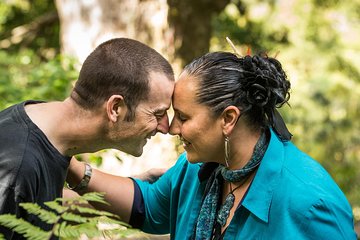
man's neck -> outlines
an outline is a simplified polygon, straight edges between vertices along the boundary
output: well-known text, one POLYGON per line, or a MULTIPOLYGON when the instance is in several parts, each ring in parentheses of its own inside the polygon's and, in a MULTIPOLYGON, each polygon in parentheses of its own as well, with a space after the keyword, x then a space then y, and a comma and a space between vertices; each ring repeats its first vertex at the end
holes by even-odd
POLYGON ((52 102, 26 105, 25 110, 29 117, 44 133, 55 148, 64 156, 72 156, 80 153, 97 151, 97 139, 101 139, 101 115, 97 115, 89 111, 84 110, 79 107, 70 99, 67 99, 62 102, 52 102))

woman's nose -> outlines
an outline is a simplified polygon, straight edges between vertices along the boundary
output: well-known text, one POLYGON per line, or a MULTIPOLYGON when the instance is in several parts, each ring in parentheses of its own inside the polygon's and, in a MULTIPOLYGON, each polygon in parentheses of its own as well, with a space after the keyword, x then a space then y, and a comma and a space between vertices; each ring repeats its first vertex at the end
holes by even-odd
POLYGON ((159 120, 157 128, 157 131, 162 132, 160 133, 167 134, 169 131, 169 121, 167 113, 165 113, 163 117, 159 120))

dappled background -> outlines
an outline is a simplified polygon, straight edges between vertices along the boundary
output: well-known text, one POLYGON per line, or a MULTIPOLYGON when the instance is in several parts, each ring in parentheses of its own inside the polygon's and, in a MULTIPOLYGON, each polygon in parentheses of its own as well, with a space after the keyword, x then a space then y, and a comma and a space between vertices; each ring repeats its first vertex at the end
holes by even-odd
MULTIPOLYGON (((264 52, 271 56, 275 56, 282 62, 292 84, 290 106, 284 106, 282 112, 290 130, 294 135, 293 141, 303 150, 319 161, 330 173, 345 193, 353 207, 356 220, 360 221, 360 21, 360 2, 355 0, 342 1, 338 0, 196 0, 91 0, 66 1, 20 0, 1 0, 0 5, 0 109, 27 99, 44 100, 61 100, 67 97, 72 86, 78 75, 78 70, 85 58, 99 43, 114 37, 127 37, 134 38, 150 45, 164 55, 174 66, 177 76, 183 66, 193 59, 209 51, 224 50, 233 51, 224 38, 229 36, 242 54, 246 54, 248 47, 253 53, 264 52)), ((135 158, 113 150, 107 150, 92 154, 78 155, 79 158, 112 173, 122 175, 136 174, 150 167, 171 167, 182 148, 176 138, 167 135, 154 137, 146 147, 142 157, 135 158)))

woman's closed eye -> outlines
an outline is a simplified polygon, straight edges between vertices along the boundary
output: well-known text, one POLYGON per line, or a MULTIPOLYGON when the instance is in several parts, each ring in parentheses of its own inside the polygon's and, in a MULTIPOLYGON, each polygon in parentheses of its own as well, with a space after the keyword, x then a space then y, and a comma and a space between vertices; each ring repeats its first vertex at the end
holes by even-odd
POLYGON ((188 119, 184 114, 177 112, 176 116, 178 119, 179 120, 182 122, 184 122, 188 119))

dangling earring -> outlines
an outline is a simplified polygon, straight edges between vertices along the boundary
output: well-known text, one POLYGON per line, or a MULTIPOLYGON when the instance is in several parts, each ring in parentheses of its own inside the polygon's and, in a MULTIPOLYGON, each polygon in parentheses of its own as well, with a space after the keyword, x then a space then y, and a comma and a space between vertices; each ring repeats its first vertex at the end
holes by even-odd
POLYGON ((228 164, 229 160, 230 154, 230 149, 229 140, 228 136, 225 136, 225 161, 227 169, 229 166, 229 162, 228 164))

